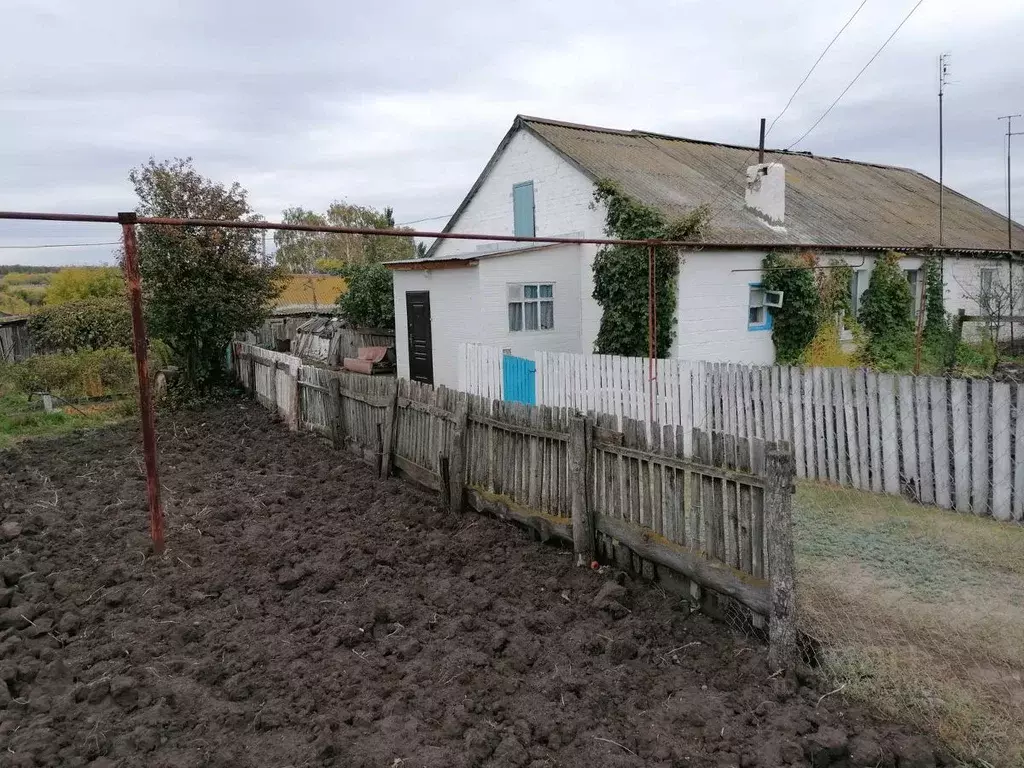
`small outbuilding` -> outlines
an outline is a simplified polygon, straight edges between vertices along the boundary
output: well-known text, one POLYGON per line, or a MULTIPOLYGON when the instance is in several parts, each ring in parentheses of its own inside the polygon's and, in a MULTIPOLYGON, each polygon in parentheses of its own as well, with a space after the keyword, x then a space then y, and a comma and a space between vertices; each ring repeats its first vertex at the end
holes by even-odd
POLYGON ((16 362, 31 356, 34 352, 28 330, 28 318, 24 316, 8 315, 0 313, 0 362, 16 362))

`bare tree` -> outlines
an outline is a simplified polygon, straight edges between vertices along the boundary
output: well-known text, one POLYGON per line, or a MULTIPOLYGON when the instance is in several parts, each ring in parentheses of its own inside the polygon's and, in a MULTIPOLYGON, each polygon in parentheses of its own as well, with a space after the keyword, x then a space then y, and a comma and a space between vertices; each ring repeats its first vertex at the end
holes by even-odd
POLYGON ((1000 340, 1006 335, 1011 324, 1015 322, 1020 309, 1020 292, 1019 287, 1024 279, 1020 269, 1016 269, 1011 281, 1008 267, 1002 265, 978 267, 974 278, 968 284, 960 283, 966 297, 974 301, 978 307, 978 314, 983 324, 986 338, 993 343, 998 361, 1000 340))

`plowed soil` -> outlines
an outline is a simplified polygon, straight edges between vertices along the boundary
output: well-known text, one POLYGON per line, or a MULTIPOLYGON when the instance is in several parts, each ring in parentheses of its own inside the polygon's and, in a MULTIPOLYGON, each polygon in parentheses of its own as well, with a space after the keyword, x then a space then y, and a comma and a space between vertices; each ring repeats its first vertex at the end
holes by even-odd
POLYGON ((160 558, 150 554, 138 431, 124 426, 21 444, 0 455, 0 569, 0 765, 105 766, 622 766, 934 765, 942 761, 925 741, 847 710, 841 697, 771 674, 762 645, 690 611, 689 604, 654 585, 638 583, 613 572, 574 568, 570 553, 537 542, 516 527, 471 513, 455 518, 438 509, 433 497, 397 480, 379 481, 369 468, 309 435, 292 435, 250 402, 235 402, 204 413, 164 416, 160 424, 161 469, 168 524, 168 551, 160 558))

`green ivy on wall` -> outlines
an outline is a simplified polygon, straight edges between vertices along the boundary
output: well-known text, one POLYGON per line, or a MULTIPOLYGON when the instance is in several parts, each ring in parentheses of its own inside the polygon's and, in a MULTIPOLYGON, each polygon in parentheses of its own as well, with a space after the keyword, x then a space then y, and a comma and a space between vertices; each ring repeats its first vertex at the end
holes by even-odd
MULTIPOLYGON (((595 347, 595 353, 644 357, 648 356, 648 246, 604 246, 598 251, 593 266, 594 286, 593 297, 602 308, 602 315, 595 347)), ((597 182, 592 207, 603 204, 607 210, 605 232, 609 238, 629 240, 696 240, 704 233, 709 212, 706 206, 700 206, 679 219, 669 220, 658 209, 641 203, 622 191, 614 181, 602 180, 597 182)), ((655 257, 655 302, 657 317, 656 352, 658 357, 667 357, 674 339, 678 276, 681 258, 675 249, 658 246, 655 257)))
POLYGON ((889 252, 877 259, 867 289, 863 295, 859 318, 867 333, 866 355, 870 363, 879 370, 900 371, 910 370, 913 366, 915 328, 913 298, 910 287, 900 263, 903 253, 889 252))
POLYGON ((821 309, 821 297, 815 283, 813 257, 806 257, 769 253, 762 260, 762 287, 767 291, 783 291, 783 306, 772 310, 773 322, 772 338, 776 349, 776 361, 781 364, 796 364, 817 333, 821 309))

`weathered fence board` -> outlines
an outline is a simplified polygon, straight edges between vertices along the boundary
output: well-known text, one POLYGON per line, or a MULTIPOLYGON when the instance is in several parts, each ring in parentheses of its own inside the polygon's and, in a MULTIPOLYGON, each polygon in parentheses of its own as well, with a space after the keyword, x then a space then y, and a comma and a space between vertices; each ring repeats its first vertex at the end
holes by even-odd
POLYGON ((947 388, 945 379, 936 377, 930 379, 931 416, 933 447, 932 445, 934 467, 933 472, 935 487, 935 504, 945 508, 952 508, 950 489, 950 468, 948 434, 949 424, 947 388))
POLYGON ((968 382, 963 379, 955 379, 950 382, 951 413, 953 442, 953 473, 955 508, 959 510, 969 510, 971 502, 970 425, 970 413, 968 397, 968 382))
POLYGON ((1024 522, 1024 384, 1019 384, 1016 389, 1016 396, 1014 412, 1015 416, 1015 459, 1013 463, 1014 477, 1014 492, 1012 508, 1013 514, 1013 519, 1019 522, 1024 522))
MULTIPOLYGON (((652 405, 655 422, 681 428, 683 455, 694 456, 693 428, 733 434, 738 437, 788 441, 794 450, 796 476, 887 494, 899 494, 952 509, 1013 518, 1024 516, 1024 470, 1017 472, 1017 434, 1024 436, 1024 409, 1018 409, 1015 387, 995 398, 990 381, 873 373, 866 370, 745 366, 736 364, 657 359, 652 381, 646 359, 562 353, 537 353, 538 403, 611 416, 620 430, 626 418, 649 422, 652 405), (1010 458, 1010 484, 1003 484, 1007 454, 1010 458), (996 476, 1007 493, 995 490, 996 476), (974 403, 984 408, 979 416, 974 403)), ((460 386, 493 399, 500 396, 489 381, 500 382, 501 352, 474 344, 461 347, 460 386), (491 374, 478 373, 489 366, 491 374)))
POLYGON ((897 410, 895 396, 895 383, 892 374, 880 374, 878 380, 879 410, 881 423, 880 432, 881 439, 883 488, 886 493, 895 495, 900 492, 899 477, 897 410))
MULTIPOLYGON (((542 536, 572 541, 584 562, 600 549, 650 578, 658 564, 767 616, 769 603, 764 515, 766 481, 761 475, 766 441, 756 435, 776 434, 784 428, 774 418, 782 376, 774 384, 767 374, 751 378, 737 368, 717 368, 717 382, 731 382, 733 397, 718 397, 719 422, 744 431, 747 437, 692 430, 603 412, 582 418, 572 407, 529 406, 401 381, 299 365, 297 360, 238 344, 234 358, 239 380, 253 388, 261 403, 283 414, 295 414, 297 425, 330 438, 387 474, 394 468, 424 486, 442 490, 441 503, 456 511, 463 503, 536 528, 542 536)), ((649 384, 660 397, 692 387, 692 375, 682 382, 677 371, 658 370, 659 376, 649 384)), ((605 371, 599 361, 577 381, 582 388, 615 376, 615 358, 610 358, 605 371)), ((624 409, 637 403, 602 399, 599 384, 588 403, 597 408, 624 409)), ((683 412, 664 407, 656 414, 670 420, 683 412)), ((639 361, 628 364, 636 374, 639 361)))
MULTIPOLYGON (((992 454, 992 516, 999 520, 1010 520, 1012 516, 1011 503, 1011 494, 1012 488, 1010 442, 1011 432, 1010 423, 993 425, 991 450, 992 454)), ((1010 385, 1005 383, 994 383, 992 389, 992 413, 1010 413, 1010 385)))
POLYGON ((990 387, 987 381, 975 379, 971 383, 971 429, 972 435, 970 448, 972 460, 972 506, 974 513, 980 515, 988 513, 989 466, 989 397, 990 387))
POLYGON ((927 504, 934 504, 934 469, 932 458, 931 420, 930 419, 928 382, 926 377, 921 377, 914 380, 917 430, 918 436, 919 486, 918 490, 921 501, 927 504))
POLYGON ((917 460, 916 415, 913 381, 908 377, 898 377, 898 404, 900 423, 901 468, 903 480, 912 496, 917 497, 920 485, 918 460, 917 460))

